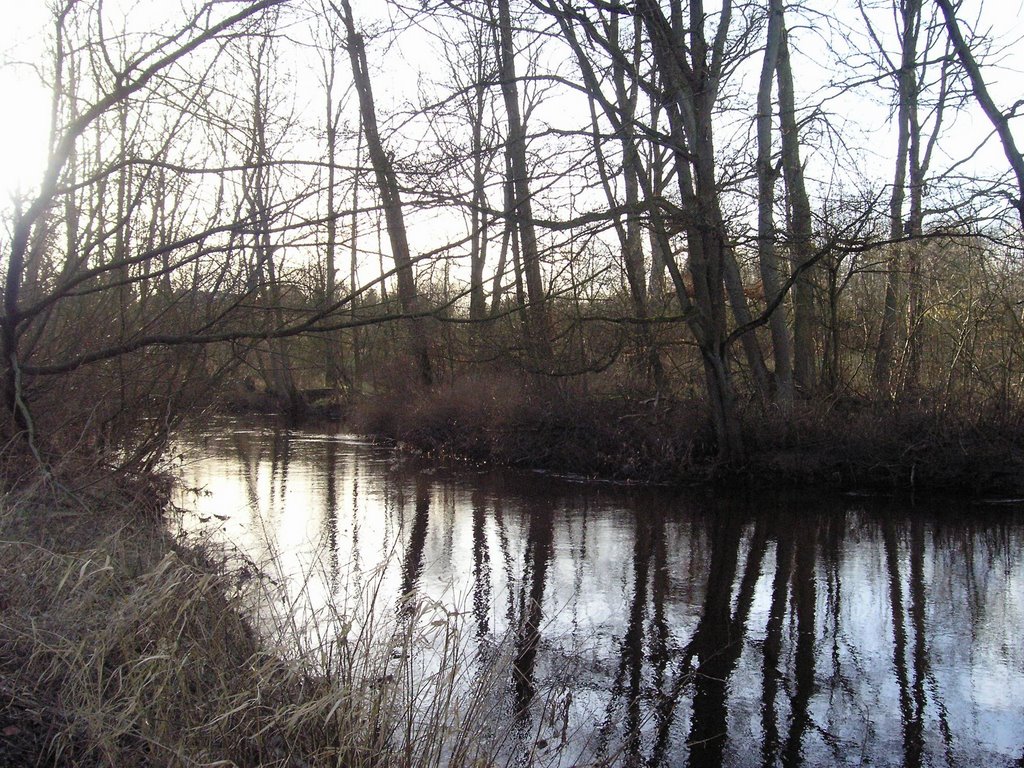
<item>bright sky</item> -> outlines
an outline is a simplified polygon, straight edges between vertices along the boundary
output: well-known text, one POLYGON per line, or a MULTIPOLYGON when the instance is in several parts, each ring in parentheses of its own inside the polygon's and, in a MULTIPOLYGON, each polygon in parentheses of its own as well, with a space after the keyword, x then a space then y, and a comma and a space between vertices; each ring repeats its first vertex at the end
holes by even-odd
MULTIPOLYGON (((40 179, 45 160, 48 126, 49 98, 34 67, 40 60, 50 28, 49 0, 0 0, 0 97, 7 108, 0 124, 0 210, 9 208, 13 194, 32 189, 40 179)), ((993 31, 1007 50, 999 67, 989 67, 984 71, 999 104, 1006 106, 1024 97, 1024 43, 1013 45, 1024 37, 1024 0, 986 0, 980 28, 993 31)), ((991 129, 982 115, 963 116, 956 131, 964 133, 966 144, 991 129)), ((410 88, 409 100, 415 99, 416 78, 387 78, 376 72, 375 88, 383 94, 388 85, 410 88)), ((987 164, 1006 163, 995 140, 985 155, 987 164)), ((366 20, 370 8, 380 11, 378 2, 355 3, 357 15, 366 20)), ((967 9, 961 12, 962 18, 974 21, 979 5, 978 0, 966 0, 967 9)), ((888 151, 880 146, 863 148, 868 152, 879 151, 878 162, 884 165, 888 151)), ((402 56, 412 63, 423 58, 407 45, 402 56)), ((815 45, 811 34, 798 32, 807 48, 815 45)), ((347 82, 346 63, 343 59, 340 64, 342 82, 347 82)), ((822 9, 831 14, 835 6, 832 1, 822 4, 822 9)), ((319 96, 309 97, 319 111, 319 96)), ((113 1, 107 3, 107 14, 112 13, 113 1)), ((1024 145, 1024 130, 1018 128, 1018 133, 1024 145)), ((160 14, 167 14, 169 6, 163 5, 160 14)), ((849 23, 859 26, 859 21, 852 17, 849 23)), ((395 51, 388 53, 392 62, 395 51)), ((845 112, 855 111, 843 106, 845 112)))
POLYGON ((34 62, 44 41, 43 36, 48 14, 47 3, 42 0, 0 0, 2 6, 0 30, 0 98, 6 106, 4 117, 0 123, 0 208, 6 208, 11 195, 19 189, 29 188, 35 184, 45 161, 49 110, 47 95, 30 64, 34 62))

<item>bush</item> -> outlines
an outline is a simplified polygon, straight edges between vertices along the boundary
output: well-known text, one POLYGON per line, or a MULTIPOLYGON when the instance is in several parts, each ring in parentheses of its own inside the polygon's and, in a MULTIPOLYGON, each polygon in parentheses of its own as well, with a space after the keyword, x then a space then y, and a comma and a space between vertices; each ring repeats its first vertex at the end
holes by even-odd
POLYGON ((605 394, 592 395, 571 387, 508 375, 463 377, 412 396, 385 396, 365 399, 354 407, 349 425, 356 430, 395 441, 431 454, 610 480, 648 483, 677 481, 711 453, 711 436, 697 403, 653 400, 636 401, 605 394))

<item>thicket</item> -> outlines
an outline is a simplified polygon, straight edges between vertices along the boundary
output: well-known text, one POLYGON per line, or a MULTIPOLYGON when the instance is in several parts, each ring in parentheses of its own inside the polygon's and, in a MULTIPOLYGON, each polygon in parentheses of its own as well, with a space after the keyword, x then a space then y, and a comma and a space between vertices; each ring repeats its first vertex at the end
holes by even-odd
POLYGON ((353 425, 433 450, 602 477, 668 482, 717 473, 835 482, 963 485, 975 465, 1017 466, 1024 361, 1019 186, 1011 117, 986 86, 991 39, 971 30, 946 3, 860 4, 828 31, 835 79, 822 86, 797 46, 803 10, 773 2, 704 14, 698 2, 575 7, 552 0, 389 7, 414 24, 369 24, 370 7, 263 0, 239 8, 197 3, 185 10, 137 9, 116 18, 126 33, 112 34, 112 9, 77 1, 56 7, 31 53, 50 97, 48 157, 39 181, 7 210, 0 345, 4 436, 44 468, 69 455, 122 472, 151 469, 181 418, 210 406, 350 417, 353 425), (418 93, 384 91, 378 66, 404 74, 412 64, 381 55, 388 35, 431 57, 418 93), (838 126, 826 104, 881 108, 882 133, 853 118, 838 126), (987 119, 996 132, 968 148, 958 125, 971 116, 987 119), (992 139, 1012 172, 979 162, 992 139))
POLYGON ((272 0, 119 5, 70 0, 53 4, 45 28, 28 33, 4 59, 46 90, 46 161, 3 210, 0 372, 3 501, 0 587, 5 759, 73 764, 370 764, 383 759, 407 765, 490 759, 502 741, 475 739, 487 698, 455 697, 449 678, 422 700, 392 686, 390 652, 415 636, 355 646, 352 655, 293 654, 296 633, 252 631, 247 593, 209 558, 166 541, 156 512, 166 501, 152 474, 181 421, 216 407, 268 408, 291 416, 344 415, 354 427, 440 453, 626 481, 683 482, 698 478, 1007 492, 1020 488, 1024 373, 1024 270, 1021 266, 1024 166, 1012 132, 1014 111, 988 90, 999 45, 946 1, 859 2, 831 17, 775 1, 705 9, 699 1, 567 4, 559 0, 362 4, 272 0), (972 139, 952 128, 972 115, 994 129, 972 139), (388 93, 380 69, 419 90, 388 93), (991 138, 1006 161, 982 162, 991 138), (366 21, 381 6, 394 15, 366 21))

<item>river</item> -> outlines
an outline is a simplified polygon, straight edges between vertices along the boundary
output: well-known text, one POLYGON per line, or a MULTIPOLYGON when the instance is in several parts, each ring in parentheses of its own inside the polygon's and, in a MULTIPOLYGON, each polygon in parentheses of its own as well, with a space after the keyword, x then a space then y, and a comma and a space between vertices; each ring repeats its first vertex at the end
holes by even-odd
POLYGON ((790 494, 726 494, 697 489, 671 491, 601 486, 537 474, 435 464, 344 435, 229 422, 180 441, 183 527, 237 547, 240 557, 264 572, 291 621, 319 639, 414 610, 425 626, 455 625, 464 651, 455 663, 437 649, 453 632, 424 641, 422 675, 429 676, 448 663, 483 666, 483 659, 507 659, 485 683, 518 726, 520 762, 565 765, 599 760, 623 765, 1019 765, 1024 757, 1024 518, 1016 504, 921 504, 864 497, 790 494))

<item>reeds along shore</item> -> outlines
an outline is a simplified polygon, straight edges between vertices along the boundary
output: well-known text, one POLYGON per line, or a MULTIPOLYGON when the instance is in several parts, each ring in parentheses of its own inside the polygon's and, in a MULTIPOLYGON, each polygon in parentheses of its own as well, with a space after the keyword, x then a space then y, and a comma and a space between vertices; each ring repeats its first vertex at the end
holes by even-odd
POLYGON ((142 508, 130 484, 78 477, 87 491, 38 486, 5 499, 0 515, 0 766, 460 766, 505 764, 513 725, 497 726, 496 670, 507 677, 509 661, 500 647, 485 660, 467 657, 456 639, 456 617, 442 620, 421 606, 354 625, 350 606, 326 609, 297 623, 294 613, 267 610, 278 596, 249 567, 242 571, 213 549, 173 541, 159 515, 163 503, 142 508), (411 672, 424 646, 432 648, 439 673, 421 678, 411 672))

